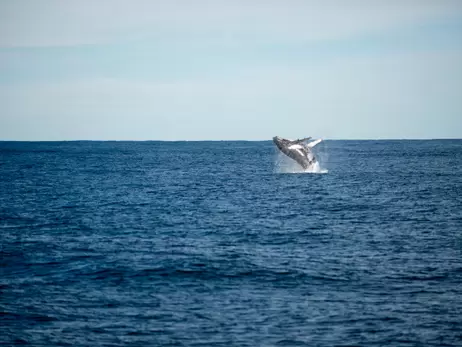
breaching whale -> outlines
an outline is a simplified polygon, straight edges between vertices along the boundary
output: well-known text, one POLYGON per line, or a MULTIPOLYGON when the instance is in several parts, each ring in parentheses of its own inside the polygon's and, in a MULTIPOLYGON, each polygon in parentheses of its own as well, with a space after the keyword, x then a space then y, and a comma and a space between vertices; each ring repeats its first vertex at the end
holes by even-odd
POLYGON ((305 170, 312 169, 317 161, 312 150, 311 149, 322 141, 322 139, 315 140, 309 143, 304 143, 312 138, 311 137, 294 140, 285 139, 278 136, 273 137, 273 141, 280 151, 289 157, 294 160, 305 170))

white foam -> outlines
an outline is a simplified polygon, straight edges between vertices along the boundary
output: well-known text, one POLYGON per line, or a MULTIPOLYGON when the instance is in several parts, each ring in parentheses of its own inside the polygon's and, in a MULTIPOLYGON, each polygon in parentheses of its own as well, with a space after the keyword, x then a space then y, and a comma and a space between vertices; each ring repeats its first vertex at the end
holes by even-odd
POLYGON ((324 173, 328 173, 328 170, 326 169, 322 169, 319 162, 316 162, 312 167, 304 171, 305 172, 314 173, 318 173, 322 174, 324 173))
POLYGON ((328 173, 328 169, 323 169, 318 161, 311 167, 305 170, 296 162, 282 153, 278 151, 278 152, 275 158, 274 173, 312 173, 323 174, 328 173))

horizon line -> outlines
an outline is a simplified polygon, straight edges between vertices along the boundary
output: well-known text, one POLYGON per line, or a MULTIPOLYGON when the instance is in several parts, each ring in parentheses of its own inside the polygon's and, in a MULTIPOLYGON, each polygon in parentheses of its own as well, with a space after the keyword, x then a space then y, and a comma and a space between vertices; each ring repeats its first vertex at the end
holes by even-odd
MULTIPOLYGON (((90 140, 86 139, 56 140, 8 140, 0 139, 0 142, 271 142, 273 139, 257 140, 238 139, 228 140, 209 139, 197 140, 162 140, 150 139, 128 140, 119 140, 115 139, 105 140, 92 139, 90 140)), ((374 138, 323 138, 322 141, 424 141, 447 140, 462 140, 462 138, 453 138, 449 137, 447 138, 374 138)))

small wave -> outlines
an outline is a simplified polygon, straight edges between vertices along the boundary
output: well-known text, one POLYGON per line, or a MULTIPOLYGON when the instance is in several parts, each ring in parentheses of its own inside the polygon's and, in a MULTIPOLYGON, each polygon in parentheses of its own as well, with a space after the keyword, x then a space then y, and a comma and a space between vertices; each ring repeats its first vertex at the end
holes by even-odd
POLYGON ((399 275, 387 276, 387 278, 394 279, 398 279, 408 281, 434 281, 443 280, 449 277, 448 276, 447 274, 442 274, 440 275, 399 275))
POLYGON ((26 312, 12 312, 2 311, 0 314, 3 318, 3 319, 7 321, 10 320, 14 321, 21 320, 29 320, 37 322, 46 322, 57 321, 58 319, 52 316, 48 315, 26 312))

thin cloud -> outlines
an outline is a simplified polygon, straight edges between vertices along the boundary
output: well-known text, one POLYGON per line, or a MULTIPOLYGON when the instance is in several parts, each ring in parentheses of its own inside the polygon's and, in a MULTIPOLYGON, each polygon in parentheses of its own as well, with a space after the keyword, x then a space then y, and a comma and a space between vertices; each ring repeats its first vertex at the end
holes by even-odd
POLYGON ((462 4, 458 1, 339 1, 227 1, 223 0, 215 1, 123 1, 111 0, 89 1, 26 1, 18 0, 9 2, 5 1, 0 3, 0 47, 57 46, 68 46, 88 44, 100 44, 160 37, 172 39, 209 37, 225 43, 240 40, 286 41, 335 39, 380 32, 452 18, 460 19, 462 15, 462 4))
POLYGON ((265 67, 236 77, 197 78, 185 81, 168 83, 132 81, 113 79, 99 79, 9 87, 3 86, 0 91, 0 102, 4 108, 3 124, 0 131, 0 138, 33 139, 165 139, 266 139, 277 133, 302 135, 306 132, 313 136, 342 138, 460 137, 462 126, 459 116, 462 112, 460 93, 462 86, 462 70, 457 63, 462 59, 461 52, 440 54, 412 54, 385 56, 373 60, 359 59, 338 60, 324 66, 296 68, 265 67))

